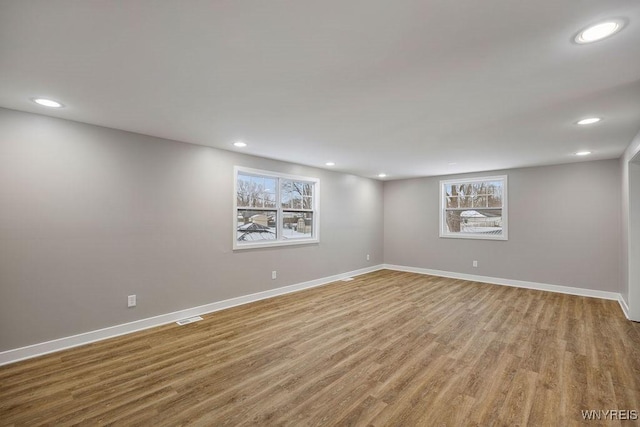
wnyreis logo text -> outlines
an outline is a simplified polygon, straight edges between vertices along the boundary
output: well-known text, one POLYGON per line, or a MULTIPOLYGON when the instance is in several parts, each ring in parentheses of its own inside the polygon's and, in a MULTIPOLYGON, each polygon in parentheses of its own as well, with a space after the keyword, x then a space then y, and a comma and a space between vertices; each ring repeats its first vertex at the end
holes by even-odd
POLYGON ((583 420, 638 420, 638 410, 627 410, 612 409, 608 410, 581 410, 583 420))

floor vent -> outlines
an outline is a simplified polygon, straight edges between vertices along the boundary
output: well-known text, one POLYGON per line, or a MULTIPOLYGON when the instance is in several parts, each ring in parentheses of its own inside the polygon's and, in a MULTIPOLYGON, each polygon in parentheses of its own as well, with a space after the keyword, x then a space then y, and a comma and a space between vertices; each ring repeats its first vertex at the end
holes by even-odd
POLYGON ((347 278, 341 279, 341 281, 346 281, 344 282, 355 280, 351 277, 349 277, 347 278))
POLYGON ((196 322, 202 320, 203 320, 203 318, 199 316, 189 318, 180 320, 176 322, 179 325, 184 325, 196 322))

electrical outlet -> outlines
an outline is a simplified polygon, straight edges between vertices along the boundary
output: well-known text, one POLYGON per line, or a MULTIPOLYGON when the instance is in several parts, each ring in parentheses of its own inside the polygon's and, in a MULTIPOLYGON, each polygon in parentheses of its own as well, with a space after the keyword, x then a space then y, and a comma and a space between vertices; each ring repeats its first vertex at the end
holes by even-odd
POLYGON ((369 261, 370 260, 370 256, 368 253, 366 256, 366 260, 369 261))
POLYGON ((271 276, 272 280, 275 280, 277 277, 277 271, 273 270, 275 271, 272 271, 271 276))
POLYGON ((136 295, 129 295, 127 301, 127 305, 129 308, 137 306, 136 295))
POLYGON ((479 261, 475 260, 473 262, 473 267, 478 267, 478 262, 479 261))

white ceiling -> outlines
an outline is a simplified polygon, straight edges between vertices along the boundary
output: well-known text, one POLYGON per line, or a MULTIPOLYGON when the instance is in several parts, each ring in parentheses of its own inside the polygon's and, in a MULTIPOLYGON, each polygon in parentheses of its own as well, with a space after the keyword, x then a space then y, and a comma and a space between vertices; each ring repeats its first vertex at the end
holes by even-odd
POLYGON ((629 0, 321 0, 219 0, 159 0, 43 1, 0 0, 0 106, 320 167, 327 161, 336 161, 334 169, 370 177, 386 171, 390 179, 549 164, 618 157, 640 129, 640 2, 629 0), (581 28, 607 18, 626 18, 627 26, 611 38, 588 45, 577 45, 571 41, 581 28), (67 104, 63 110, 46 109, 29 101, 34 96, 51 97, 67 104), (574 124, 578 119, 594 115, 605 117, 601 123, 585 128, 574 124), (589 149, 594 155, 578 159, 573 152, 589 149), (239 138, 249 145, 240 151, 231 145, 239 138))

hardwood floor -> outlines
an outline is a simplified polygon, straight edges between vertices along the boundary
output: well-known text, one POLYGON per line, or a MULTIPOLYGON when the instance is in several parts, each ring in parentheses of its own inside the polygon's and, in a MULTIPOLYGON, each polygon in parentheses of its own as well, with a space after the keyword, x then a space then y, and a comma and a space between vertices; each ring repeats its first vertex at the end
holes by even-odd
POLYGON ((205 315, 203 321, 183 326, 169 325, 49 355, 0 368, 0 425, 188 425, 388 425, 399 426, 530 425, 553 426, 590 425, 638 425, 638 421, 583 421, 581 410, 640 410, 640 325, 627 321, 616 302, 384 270, 341 282, 205 315))

